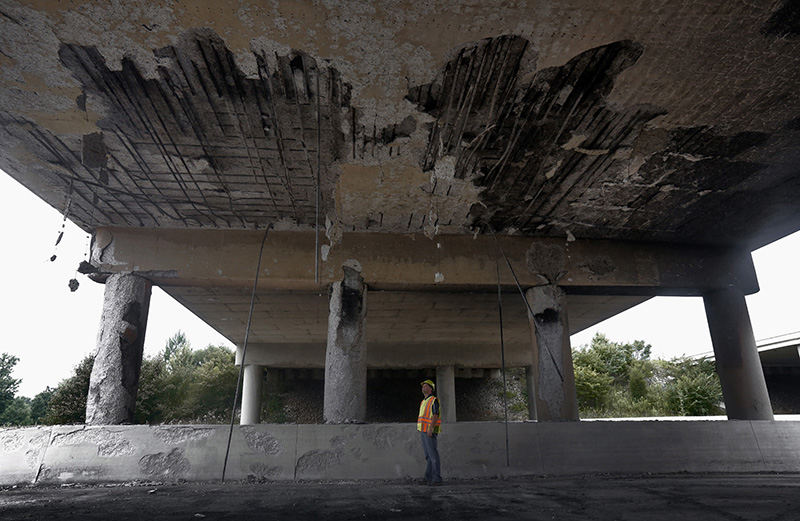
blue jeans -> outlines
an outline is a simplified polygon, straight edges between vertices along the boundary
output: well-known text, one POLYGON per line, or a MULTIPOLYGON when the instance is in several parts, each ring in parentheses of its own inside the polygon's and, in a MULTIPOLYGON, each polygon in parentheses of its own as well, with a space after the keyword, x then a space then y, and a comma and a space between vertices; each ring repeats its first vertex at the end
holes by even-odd
POLYGON ((443 482, 440 473, 440 460, 437 445, 437 433, 430 437, 429 438, 426 432, 420 432, 424 452, 427 464, 426 466, 425 479, 428 483, 436 483, 443 482))

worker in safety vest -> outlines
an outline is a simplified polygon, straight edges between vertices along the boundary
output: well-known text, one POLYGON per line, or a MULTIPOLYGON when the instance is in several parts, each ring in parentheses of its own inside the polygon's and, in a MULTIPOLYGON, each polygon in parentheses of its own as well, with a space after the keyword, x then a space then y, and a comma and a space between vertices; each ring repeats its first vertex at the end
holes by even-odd
POLYGON ((440 431, 441 420, 440 417, 439 402, 434 394, 435 386, 433 380, 426 380, 421 383, 421 387, 424 397, 420 405, 417 425, 417 429, 420 433, 422 443, 427 464, 425 475, 425 479, 428 484, 435 485, 443 483, 440 473, 440 460, 437 445, 437 437, 440 431))

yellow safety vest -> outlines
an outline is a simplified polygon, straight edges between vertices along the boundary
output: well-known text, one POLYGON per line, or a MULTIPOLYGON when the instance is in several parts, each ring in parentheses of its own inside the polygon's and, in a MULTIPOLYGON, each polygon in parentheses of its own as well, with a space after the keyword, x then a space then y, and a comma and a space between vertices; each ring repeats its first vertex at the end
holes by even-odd
POLYGON ((427 398, 422 400, 420 406, 417 426, 417 430, 421 432, 428 432, 433 427, 433 433, 438 434, 441 429, 441 411, 434 424, 432 416, 432 410, 436 397, 432 395, 427 398))

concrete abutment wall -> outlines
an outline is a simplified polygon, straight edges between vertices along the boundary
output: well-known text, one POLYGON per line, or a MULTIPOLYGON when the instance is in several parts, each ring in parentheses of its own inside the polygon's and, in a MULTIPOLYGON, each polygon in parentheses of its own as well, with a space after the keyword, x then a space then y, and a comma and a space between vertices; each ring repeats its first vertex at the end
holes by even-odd
MULTIPOLYGON (((800 421, 616 421, 606 422, 509 423, 510 468, 505 466, 505 430, 502 422, 460 422, 444 427, 439 442, 444 479, 532 474, 711 472, 800 472, 800 421)), ((103 426, 75 426, 0 429, 0 486, 21 483, 49 484, 142 481, 215 480, 220 478, 229 428, 223 425, 103 426)), ((317 479, 399 479, 420 477, 424 471, 424 459, 414 423, 352 425, 278 425, 236 426, 226 475, 229 479, 290 480, 317 479)))

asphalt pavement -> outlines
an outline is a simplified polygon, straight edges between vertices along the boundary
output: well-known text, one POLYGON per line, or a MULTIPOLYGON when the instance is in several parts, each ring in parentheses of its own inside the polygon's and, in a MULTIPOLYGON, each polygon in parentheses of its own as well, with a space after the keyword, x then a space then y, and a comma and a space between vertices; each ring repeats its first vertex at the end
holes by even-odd
POLYGON ((691 521, 738 520, 800 521, 800 474, 666 474, 661 475, 587 475, 563 477, 531 476, 500 479, 451 480, 440 486, 429 486, 417 481, 365 481, 226 483, 126 483, 85 486, 40 487, 19 486, 0 489, 0 520, 160 520, 165 519, 322 521, 327 520, 484 520, 582 520, 691 521))

